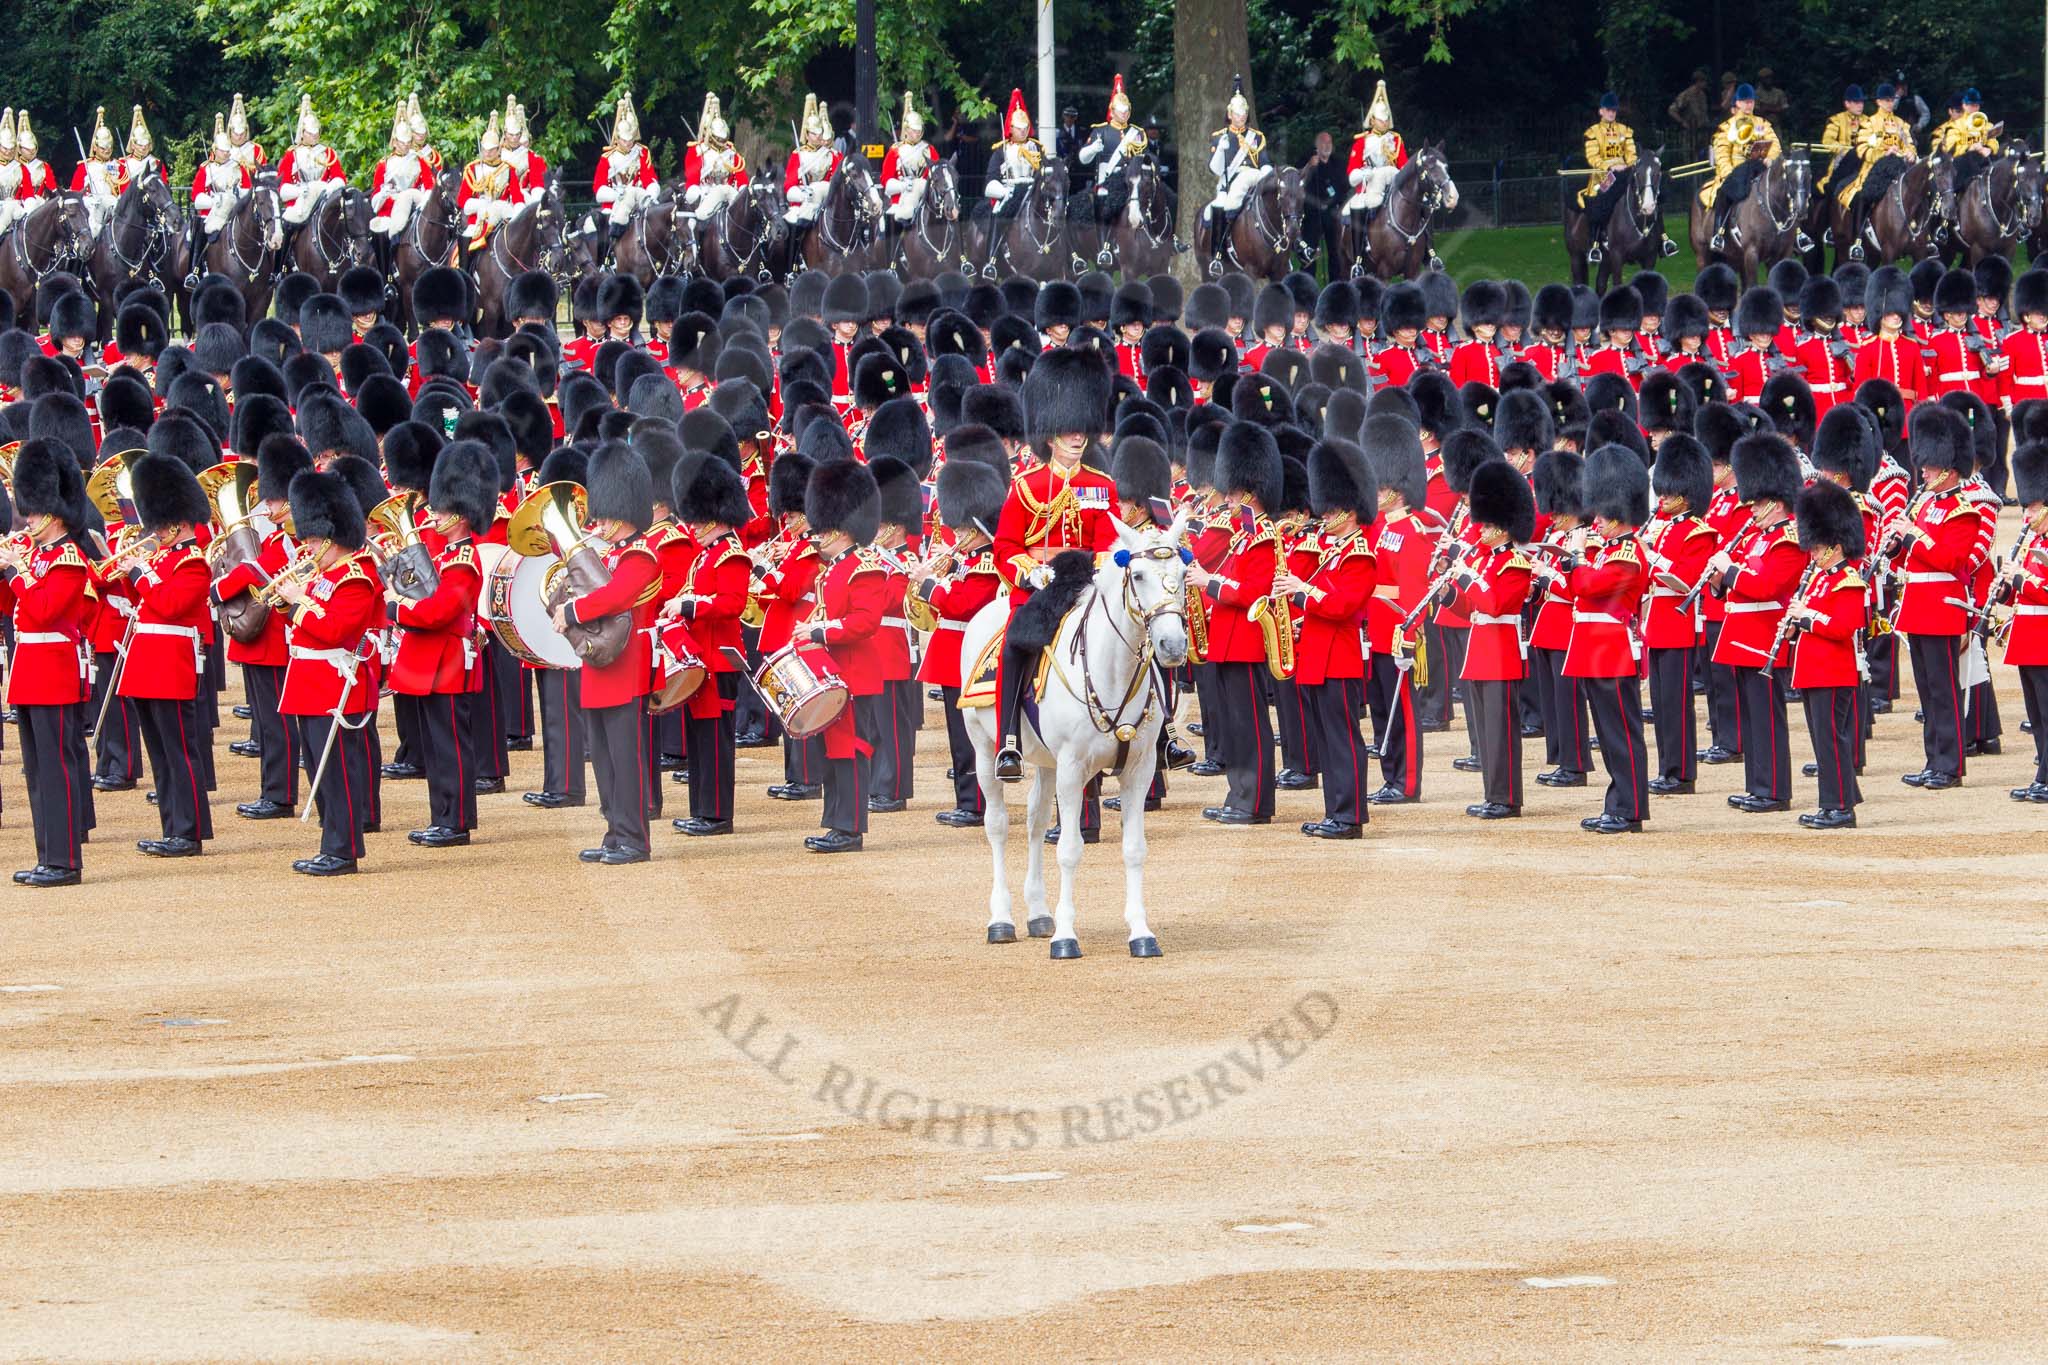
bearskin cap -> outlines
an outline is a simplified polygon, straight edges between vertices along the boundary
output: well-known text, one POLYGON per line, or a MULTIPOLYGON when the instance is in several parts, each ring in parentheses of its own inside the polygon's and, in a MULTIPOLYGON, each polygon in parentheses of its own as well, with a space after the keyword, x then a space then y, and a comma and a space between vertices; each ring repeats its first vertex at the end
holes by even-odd
POLYGON ((721 382, 714 390, 707 406, 725 418, 739 439, 753 439, 772 430, 766 402, 759 387, 747 379, 737 378, 721 382))
POLYGON ((1707 306, 1697 295, 1688 292, 1672 295, 1665 307, 1660 332, 1666 342, 1674 346, 1682 339, 1689 338, 1705 339, 1711 329, 1707 306))
POLYGON ((870 461, 884 457, 900 460, 923 478, 929 475, 933 458, 931 432, 922 410, 914 398, 906 396, 890 400, 876 408, 864 435, 863 447, 870 461))
POLYGON ((555 282, 545 271, 531 270, 517 275, 508 283, 502 311, 507 319, 540 318, 552 324, 557 314, 559 303, 559 289, 555 282))
POLYGON ((1398 332, 1404 330, 1420 331, 1427 319, 1426 307, 1420 287, 1414 283, 1404 282, 1390 287, 1381 298, 1378 316, 1381 337, 1390 339, 1398 332))
POLYGON ((741 469, 743 463, 736 434, 730 424, 719 414, 708 407, 698 407, 685 416, 679 427, 679 434, 686 450, 712 454, 736 470, 741 469))
POLYGON ((1140 345, 1141 360, 1147 372, 1170 366, 1186 371, 1192 361, 1192 344, 1188 335, 1174 327, 1161 325, 1152 327, 1144 333, 1140 345))
POLYGON ((1798 296, 1801 327, 1808 331, 1818 331, 1820 321, 1839 324, 1843 315, 1841 286, 1833 277, 1823 274, 1811 275, 1803 284, 1798 296))
POLYGON ((1586 459, 1582 477, 1587 507, 1593 516, 1613 520, 1628 526, 1640 527, 1649 517, 1649 474, 1643 459, 1634 451, 1623 445, 1607 444, 1594 449, 1586 459))
POLYGON ((1734 445, 1731 454, 1738 498, 1744 503, 1777 502, 1789 507, 1796 499, 1801 485, 1800 467, 1793 449, 1785 439, 1770 432, 1742 436, 1734 445))
POLYGON ((1663 275, 1653 270, 1642 270, 1629 280, 1630 286, 1636 289, 1640 297, 1643 317, 1662 316, 1667 306, 1669 295, 1669 283, 1663 275))
POLYGON ((1583 481, 1584 459, 1577 453, 1560 449, 1543 452, 1536 458, 1531 475, 1532 487, 1539 512, 1547 516, 1583 518, 1587 512, 1583 481))
POLYGON ((1578 443, 1582 449, 1590 451, 1609 444, 1623 445, 1636 453, 1647 470, 1652 462, 1652 454, 1648 443, 1635 421, 1622 412, 1612 409, 1604 409, 1594 413, 1585 426, 1578 443))
POLYGON ((1724 463, 1730 461, 1735 443, 1750 432, 1750 423, 1736 408, 1726 402, 1710 401, 1700 405, 1694 417, 1693 434, 1704 444, 1713 462, 1724 463))
POLYGON ((1277 283, 1266 283, 1255 298, 1251 321, 1251 330, 1256 340, 1263 341, 1267 330, 1274 327, 1291 328, 1294 314, 1294 298, 1286 289, 1277 283))
POLYGON ((1683 499, 1690 514, 1703 517, 1712 498, 1714 481, 1713 464, 1704 445, 1695 437, 1679 432, 1668 436, 1659 444, 1651 474, 1652 491, 1660 497, 1675 497, 1683 499))
POLYGON ((312 457, 304 445, 287 430, 270 432, 258 446, 255 454, 258 470, 258 497, 265 501, 289 501, 291 481, 299 474, 314 469, 312 457))
POLYGON ((1539 286, 1532 301, 1532 319, 1534 328, 1539 332, 1569 332, 1572 319, 1572 295, 1568 286, 1552 283, 1539 286))
POLYGON ((2016 320, 2030 314, 2048 315, 2048 269, 2037 267, 2028 270, 2017 277, 2012 290, 2012 313, 2016 320))
POLYGON ((1504 529, 1514 544, 1526 543, 1533 538, 1536 514, 1534 494, 1528 479, 1504 461, 1495 460, 1483 464, 1473 471, 1469 495, 1470 518, 1475 522, 1504 529))
POLYGON ((1448 274, 1440 270, 1427 270, 1416 281, 1422 296, 1426 318, 1454 318, 1457 314, 1459 299, 1456 284, 1448 274))
MULTIPOLYGON (((1008 483, 1002 474, 978 460, 950 460, 938 475, 936 491, 940 522, 960 534, 978 528, 992 534, 1008 492, 1008 483)), ((1164 455, 1158 456, 1163 466, 1164 455)), ((1119 493, 1123 485, 1119 478, 1119 493)))
POLYGON ((1572 330, 1592 331, 1600 327, 1600 296, 1587 285, 1577 284, 1571 286, 1572 306, 1572 330))
POLYGON ((1293 422, 1295 414, 1291 394, 1286 386, 1278 380, 1262 374, 1241 376, 1231 391, 1230 410, 1234 418, 1270 428, 1293 422))
MULTIPOLYGON (((1292 393, 1311 377, 1310 358, 1291 348, 1273 348, 1263 357, 1259 369, 1260 374, 1285 386, 1292 393)), ((1327 349, 1346 354, 1352 354, 1328 343, 1322 343, 1317 349, 1327 349)))
MULTIPOLYGON (((1188 292, 1181 314, 1182 325, 1190 332, 1207 328, 1226 329, 1231 316, 1231 301, 1228 292, 1221 284, 1204 282, 1188 292)), ((1041 308, 1045 296, 1041 293, 1041 308)))
POLYGON ((964 423, 986 426, 1003 439, 1022 442, 1026 437, 1025 410, 1022 401, 1014 390, 995 385, 979 385, 967 391, 962 400, 961 418, 964 423))
POLYGON ((879 500, 878 517, 880 524, 891 525, 903 528, 912 534, 920 533, 924 520, 923 489, 916 472, 903 462, 889 457, 869 461, 869 468, 876 481, 879 500))
POLYGON ((841 323, 865 323, 870 315, 869 292, 865 281, 857 275, 848 274, 832 277, 826 284, 821 297, 821 313, 823 321, 829 326, 841 323))
POLYGON ((1701 300, 1710 313, 1731 314, 1736 306, 1740 282, 1734 270, 1724 262, 1713 262, 1700 270, 1696 276, 1693 291, 1701 300))
POLYGON ((669 486, 664 491, 677 520, 684 525, 711 524, 737 528, 752 518, 744 480, 736 467, 708 452, 694 451, 684 454, 670 472, 669 486))
POLYGON ((1427 479, 1419 431, 1415 425, 1396 413, 1381 412, 1368 416, 1363 429, 1361 444, 1370 464, 1377 490, 1396 492, 1411 510, 1421 509, 1426 503, 1427 479))
POLYGON ((412 289, 414 317, 423 324, 468 322, 472 312, 472 286, 467 276, 451 266, 430 267, 415 280, 412 289))
POLYGON ((1865 530, 1862 513, 1854 495, 1847 489, 1827 480, 1819 480, 1798 494, 1795 510, 1798 539, 1801 549, 1810 551, 1827 546, 1841 547, 1846 561, 1855 562, 1863 557, 1865 530))
MULTIPOLYGON (((1308 355, 1308 370, 1311 380, 1332 390, 1349 389, 1364 395, 1368 387, 1368 378, 1363 361, 1355 352, 1331 343, 1321 343, 1308 355)), ((1281 353, 1277 348, 1268 358, 1281 353)))
POLYGON ((52 338, 93 337, 97 334, 98 310, 92 300, 80 291, 59 296, 50 306, 48 330, 52 338))
POLYGON ((1804 376, 1794 371, 1786 370, 1773 375, 1767 380, 1761 395, 1761 405, 1771 418, 1776 430, 1785 434, 1800 448, 1810 448, 1814 436, 1816 416, 1816 406, 1813 394, 1804 376))
POLYGON ((1936 283, 1933 295, 1934 310, 1939 314, 1958 313, 1971 314, 1975 312, 1976 289, 1974 276, 1969 269, 1955 268, 1946 271, 1936 283))
POLYGON ((378 441, 369 423, 336 392, 311 392, 303 397, 297 412, 297 424, 300 436, 316 459, 334 453, 355 454, 373 462, 378 461, 378 441))
POLYGON ((193 470, 177 457, 153 452, 134 463, 131 471, 133 499, 139 522, 146 532, 154 532, 182 524, 206 525, 211 519, 211 505, 193 470))
POLYGON ((1607 411, 1620 412, 1634 420, 1638 407, 1637 393, 1626 378, 1612 373, 1602 372, 1591 375, 1586 381, 1584 392, 1588 417, 1607 411))
POLYGON ((1336 327, 1353 327, 1362 313, 1357 289, 1347 280, 1339 279, 1331 282, 1320 291, 1312 319, 1313 325, 1319 328, 1336 327))
POLYGON ((288 357, 283 365, 282 372, 290 401, 295 408, 301 406, 310 392, 317 389, 329 389, 339 396, 339 389, 333 369, 323 356, 309 351, 300 351, 288 357))
MULTIPOLYGON (((675 322, 688 307, 685 298, 685 283, 679 276, 663 275, 654 279, 644 295, 644 317, 649 324, 675 322)), ((721 294, 716 294, 716 283, 707 281, 716 295, 716 306, 721 312, 725 303, 721 294)))
POLYGON ((480 441, 459 439, 445 446, 434 463, 426 503, 436 512, 458 516, 478 535, 491 529, 499 504, 499 477, 497 460, 489 448, 480 441))
POLYGON ((1440 443, 1465 423, 1465 415, 1457 387, 1442 370, 1429 369, 1419 371, 1410 379, 1407 390, 1415 402, 1418 412, 1418 425, 1423 433, 1433 436, 1440 443))
POLYGON ((1330 437, 1316 443, 1308 452, 1307 465, 1310 511, 1319 517, 1336 512, 1349 512, 1363 525, 1371 523, 1377 515, 1377 486, 1371 464, 1358 444, 1347 439, 1330 437))
POLYGON ((1733 329, 1738 337, 1746 339, 1758 335, 1775 336, 1783 325, 1783 300, 1777 291, 1767 286, 1751 287, 1743 293, 1734 317, 1733 329))
POLYGON ((1804 265, 1796 258, 1788 257, 1772 264, 1766 274, 1766 284, 1776 292, 1782 301, 1796 300, 1808 277, 1808 273, 1804 265))
POLYGON ((1862 491, 1869 487, 1878 461, 1878 442, 1873 418, 1854 404, 1842 404, 1830 409, 1819 423, 1811 454, 1813 463, 1818 470, 1845 476, 1851 488, 1862 491))
POLYGON ((1673 371, 1658 368, 1645 375, 1638 399, 1638 421, 1650 431, 1690 431, 1698 402, 1673 371))
POLYGON ((1508 301, 1506 288, 1494 280, 1476 280, 1464 289, 1460 304, 1460 316, 1464 325, 1468 329, 1483 325, 1499 326, 1505 319, 1508 301))
POLYGON ((852 381, 852 389, 855 406, 870 413, 893 398, 908 396, 913 388, 908 370, 892 355, 878 350, 862 357, 857 364, 852 381))
MULTIPOLYGON (((1110 371, 1099 356, 1090 352, 1057 349, 1047 352, 1024 380, 1020 396, 1028 440, 1036 442, 1067 434, 1100 433, 1109 423, 1109 404, 1112 388, 1110 371)), ((963 416, 969 411, 963 403, 963 416)))
POLYGON ((1545 386, 1544 393, 1550 404, 1555 425, 1560 432, 1569 427, 1586 423, 1591 420, 1592 410, 1584 393, 1570 380, 1551 381, 1545 386))
POLYGON ((290 482, 288 493, 297 540, 326 540, 346 550, 361 550, 366 542, 366 519, 364 510, 341 475, 309 469, 297 474, 290 482))
POLYGON ((895 316, 905 325, 925 324, 941 305, 940 294, 935 284, 927 280, 914 280, 905 284, 896 301, 895 316))
POLYGON ((82 401, 70 392, 44 394, 27 407, 26 439, 56 440, 71 451, 82 469, 88 469, 96 462, 98 450, 90 417, 82 401))
POLYGON ((1499 391, 1492 386, 1478 380, 1471 380, 1459 386, 1460 402, 1468 423, 1490 433, 1499 400, 1499 391))
POLYGON ((142 304, 131 302, 122 308, 116 319, 115 334, 116 344, 124 354, 155 361, 169 341, 168 328, 161 316, 153 309, 142 304))
POLYGON ((815 464, 808 457, 793 450, 776 457, 769 471, 769 514, 777 518, 803 513, 806 489, 815 464))
POLYGON ((1011 464, 1007 451, 994 432, 977 424, 962 424, 947 437, 947 468, 958 462, 980 462, 999 474, 1007 487, 1011 474, 1011 464))
POLYGON ((58 442, 32 437, 24 441, 16 453, 12 480, 15 511, 22 517, 54 516, 75 532, 83 526, 92 513, 85 491, 83 470, 74 453, 58 442))
POLYGON ((1046 331, 1055 326, 1062 325, 1072 328, 1080 327, 1084 321, 1081 294, 1077 287, 1065 281, 1053 281, 1046 284, 1038 291, 1031 319, 1039 331, 1046 331))
POLYGON ((1867 322, 1874 332, 1884 316, 1895 315, 1909 320, 1913 315, 1914 288, 1912 282, 1895 266, 1885 265, 1871 271, 1866 287, 1865 300, 1867 322))
POLYGON ((1644 312, 1643 296, 1633 286, 1624 284, 1613 287, 1599 300, 1598 326, 1603 332, 1619 330, 1634 331, 1639 328, 1644 312))
POLYGON ((120 427, 146 429, 155 418, 155 403, 147 385, 133 374, 118 368, 108 375, 97 398, 98 413, 102 430, 120 427))
POLYGON ((1276 514, 1281 509, 1283 474, 1280 453, 1271 433, 1255 423, 1236 422, 1225 429, 1218 445, 1215 468, 1215 488, 1224 495, 1245 494, 1255 499, 1268 514, 1276 514))
POLYGON ((1929 258, 1918 261, 1907 275, 1908 284, 1912 298, 1917 303, 1933 304, 1941 279, 1946 275, 1947 269, 1941 260, 1929 258))
POLYGON ((2015 496, 2021 505, 2027 507, 2048 501, 2048 442, 2030 441, 2017 446, 2012 455, 2012 468, 2015 496))
POLYGON ((220 462, 222 453, 221 441, 209 425, 189 410, 173 408, 167 410, 149 429, 147 437, 149 453, 166 455, 176 459, 195 474, 220 462))
POLYGON ((245 460, 257 458, 264 439, 275 434, 294 435, 293 418, 288 406, 280 399, 265 393, 242 397, 235 407, 231 422, 231 448, 238 457, 245 460))
POLYGON ((835 460, 818 466, 812 473, 804 498, 805 515, 813 535, 839 530, 858 546, 872 541, 880 525, 880 494, 877 482, 869 467, 850 460, 835 460))
POLYGON ((1995 461, 1999 452, 1999 431, 1989 405, 1976 394, 1958 391, 1943 395, 1939 401, 1962 418, 1970 433, 1976 470, 1981 472, 1988 469, 1995 461))
POLYGON ((1112 454, 1111 470, 1120 502, 1148 508, 1154 500, 1171 501, 1173 479, 1170 460, 1161 442, 1147 435, 1130 435, 1118 438, 1112 454))
POLYGON ((643 458, 625 440, 602 441, 590 456, 588 471, 588 514, 592 521, 612 520, 623 521, 644 533, 653 520, 653 491, 651 474, 643 458))

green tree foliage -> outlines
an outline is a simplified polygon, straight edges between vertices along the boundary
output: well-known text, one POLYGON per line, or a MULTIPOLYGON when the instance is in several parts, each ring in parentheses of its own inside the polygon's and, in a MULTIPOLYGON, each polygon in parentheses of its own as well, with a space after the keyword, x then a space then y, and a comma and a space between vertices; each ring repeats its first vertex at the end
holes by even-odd
POLYGON ((1384 65, 1379 38, 1387 33, 1422 33, 1428 37, 1423 59, 1437 64, 1452 61, 1449 39, 1450 22, 1494 5, 1498 0, 1342 0, 1337 9, 1339 22, 1335 48, 1337 59, 1359 70, 1380 70, 1384 65))

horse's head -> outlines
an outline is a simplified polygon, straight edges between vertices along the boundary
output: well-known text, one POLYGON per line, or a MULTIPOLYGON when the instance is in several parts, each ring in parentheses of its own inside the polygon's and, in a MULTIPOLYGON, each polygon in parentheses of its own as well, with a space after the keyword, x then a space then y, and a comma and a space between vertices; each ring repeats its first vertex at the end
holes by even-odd
POLYGON ((51 205, 54 218, 52 244, 61 258, 82 259, 91 248, 90 214, 81 195, 63 192, 46 201, 51 205))
POLYGON ((1279 206, 1284 219, 1290 222, 1297 221, 1303 212, 1305 201, 1305 192, 1300 172, 1297 168, 1289 166, 1277 171, 1275 178, 1279 206))
POLYGON ((244 202, 243 212, 247 213, 258 237, 261 249, 272 251, 282 251, 283 243, 281 198, 274 187, 254 190, 244 202))
POLYGON ((1412 160, 1419 166, 1418 175, 1422 182, 1421 198, 1424 208, 1454 210, 1459 202, 1458 190, 1449 174, 1441 145, 1423 145, 1412 160))
POLYGON ((1117 522, 1118 543, 1111 562, 1123 580, 1121 595, 1126 613, 1145 630, 1156 658, 1163 667, 1178 667, 1188 659, 1189 638, 1185 614, 1186 570, 1191 557, 1181 546, 1188 513, 1183 509, 1166 529, 1139 530, 1117 522))
POLYGON ((1956 213, 1954 163, 1950 157, 1933 153, 1921 163, 1926 169, 1926 184, 1933 216, 1953 222, 1956 213))
POLYGON ((1812 170, 1810 158, 1802 154, 1784 159, 1787 176, 1787 200, 1789 215, 1796 219, 1803 217, 1810 202, 1812 189, 1812 170))
POLYGON ((2036 227, 2042 219, 2044 195, 2044 168, 2040 159, 2030 154, 2024 142, 2016 141, 2009 149, 2014 159, 2014 187, 2015 203, 2022 225, 2029 229, 2036 227))
POLYGON ((159 175, 152 174, 141 177, 131 188, 138 194, 152 227, 160 227, 177 218, 177 208, 168 184, 159 175))
POLYGON ((1068 168, 1064 160, 1056 157, 1046 157, 1041 162, 1034 178, 1034 188, 1048 222, 1057 222, 1063 215, 1065 202, 1069 192, 1068 168))
POLYGON ((1661 158, 1663 148, 1659 148, 1641 153, 1636 163, 1634 192, 1639 217, 1653 218, 1656 214, 1661 192, 1663 173, 1661 158))
POLYGON ((885 212, 885 206, 869 164, 864 156, 848 156, 842 160, 839 175, 856 217, 869 221, 879 220, 885 212))
POLYGON ((337 201, 335 210, 344 233, 346 254, 349 260, 359 263, 369 260, 372 254, 372 211, 368 196, 351 185, 333 198, 337 201))
POLYGON ((959 178, 955 158, 949 155, 934 166, 928 177, 925 200, 933 217, 942 222, 958 221, 960 214, 959 178))

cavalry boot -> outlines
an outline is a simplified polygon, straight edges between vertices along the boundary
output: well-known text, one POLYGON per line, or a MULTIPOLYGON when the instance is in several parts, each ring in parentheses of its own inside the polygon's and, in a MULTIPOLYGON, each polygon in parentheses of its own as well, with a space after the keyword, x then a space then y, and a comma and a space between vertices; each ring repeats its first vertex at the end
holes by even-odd
POLYGON ((1035 661, 1024 656, 1024 652, 1010 648, 1006 642, 1000 666, 1003 682, 998 714, 999 751, 996 757, 995 774, 999 781, 1016 782, 1022 778, 1023 770, 1019 740, 1020 718, 1024 687, 1029 686, 1035 661))

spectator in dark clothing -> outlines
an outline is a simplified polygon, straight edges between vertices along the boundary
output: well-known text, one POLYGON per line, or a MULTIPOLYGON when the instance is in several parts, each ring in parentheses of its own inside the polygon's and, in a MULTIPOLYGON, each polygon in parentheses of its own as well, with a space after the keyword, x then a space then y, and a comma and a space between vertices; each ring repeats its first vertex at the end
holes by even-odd
POLYGON ((1341 206, 1349 191, 1345 167, 1335 159, 1332 134, 1324 130, 1316 135, 1313 153, 1301 168, 1305 198, 1303 234, 1305 243, 1328 260, 1333 258, 1341 223, 1341 206))
POLYGON ((1062 109, 1060 121, 1054 140, 1053 154, 1067 165, 1071 184, 1080 184, 1082 167, 1078 157, 1083 131, 1079 126, 1077 109, 1071 106, 1062 109))
POLYGON ((986 176, 986 150, 978 129, 972 121, 963 121, 956 109, 952 117, 945 140, 947 154, 954 158, 960 182, 960 195, 965 204, 981 202, 986 176))

